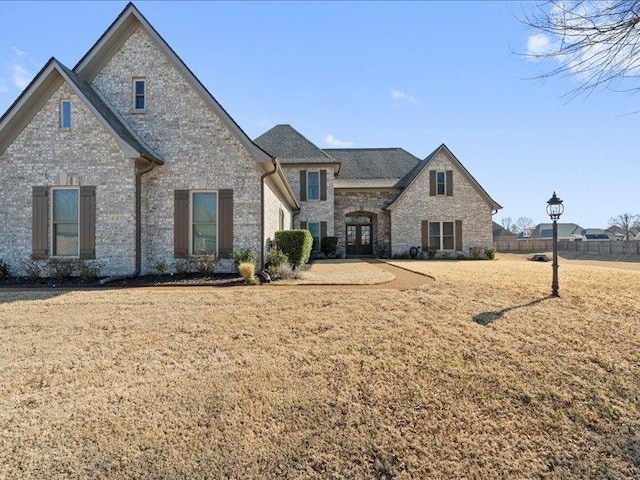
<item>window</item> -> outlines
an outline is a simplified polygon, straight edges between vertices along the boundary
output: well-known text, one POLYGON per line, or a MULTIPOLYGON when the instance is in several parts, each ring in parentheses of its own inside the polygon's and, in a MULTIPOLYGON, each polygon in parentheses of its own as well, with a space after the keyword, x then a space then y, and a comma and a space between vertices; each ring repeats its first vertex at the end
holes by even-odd
POLYGON ((133 82, 134 94, 134 110, 140 112, 144 111, 146 108, 146 79, 134 78, 133 82))
POLYGON ((67 130, 71 129, 71 100, 62 100, 60 104, 60 128, 67 130))
POLYGON ((313 243, 312 252, 319 252, 321 247, 320 244, 320 222, 308 222, 308 228, 313 238, 313 243))
POLYGON ((76 188, 56 188, 52 190, 52 210, 51 214, 52 222, 52 252, 53 256, 79 256, 79 231, 78 227, 79 219, 79 190, 76 188))
POLYGON ((285 229, 284 224, 285 226, 285 215, 283 210, 281 209, 279 209, 279 230, 281 231, 285 229))
POLYGON ((437 181, 437 185, 436 192, 437 190, 437 195, 445 195, 446 193, 446 176, 444 171, 438 171, 436 174, 437 181))
POLYGON ((211 254, 217 253, 217 194, 214 192, 192 192, 192 227, 191 231, 192 235, 191 253, 194 255, 211 254))
POLYGON ((429 222, 429 248, 437 250, 454 250, 455 241, 454 232, 454 222, 429 222))
POLYGON ((319 200, 320 196, 320 191, 319 178, 320 176, 319 171, 307 171, 307 200, 319 200))

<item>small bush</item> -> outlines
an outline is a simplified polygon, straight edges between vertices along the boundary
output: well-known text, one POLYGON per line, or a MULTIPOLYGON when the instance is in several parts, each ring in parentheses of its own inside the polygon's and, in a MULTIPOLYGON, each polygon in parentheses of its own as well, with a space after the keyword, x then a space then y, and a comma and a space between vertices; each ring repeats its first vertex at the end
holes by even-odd
POLYGON ((477 260, 481 258, 483 253, 483 247, 477 246, 473 246, 469 248, 469 254, 471 259, 477 260))
POLYGON ((162 275, 166 273, 168 271, 169 267, 166 261, 162 260, 157 262, 153 265, 158 275, 162 275))
POLYGON ((492 247, 487 247, 484 249, 484 253, 487 258, 494 261, 496 253, 496 248, 492 247))
POLYGON ((408 251, 405 251, 401 253, 400 252, 399 257, 401 259, 409 259, 410 257, 410 255, 408 251))
POLYGON ((238 269, 242 277, 246 283, 253 283, 255 280, 255 264, 251 263, 240 263, 238 269))
POLYGON ((233 254, 233 258, 236 268, 239 268, 240 264, 245 263, 250 263, 256 265, 256 259, 255 254, 253 250, 249 248, 241 249, 234 250, 233 254))
POLYGON ((205 276, 209 276, 213 275, 218 259, 215 254, 208 254, 206 255, 201 255, 197 256, 194 260, 196 269, 200 275, 205 276))
POLYGON ((31 260, 30 261, 22 262, 28 279, 29 281, 34 282, 38 281, 42 276, 42 269, 40 265, 37 261, 31 260))
POLYGON ((98 278, 100 273, 100 265, 96 262, 82 261, 77 264, 78 276, 82 282, 89 282, 98 278))
POLYGON ((55 280, 59 281, 70 278, 74 273, 77 263, 73 260, 57 258, 50 258, 47 263, 47 268, 49 276, 55 280))
POLYGON ((272 280, 291 280, 299 278, 299 271, 294 271, 289 263, 284 263, 278 266, 270 266, 267 270, 272 280))
POLYGON ((289 259, 285 253, 278 249, 272 249, 267 253, 266 260, 266 264, 271 267, 278 267, 284 264, 289 264, 289 259))
POLYGON ((175 271, 178 276, 183 277, 187 274, 191 272, 193 267, 191 259, 183 258, 178 258, 174 264, 175 271))
POLYGON ((4 261, 4 260, 0 259, 0 279, 2 280, 6 280, 10 278, 11 276, 10 268, 9 264, 4 261))
POLYGON ((434 258, 436 254, 436 250, 432 248, 429 248, 426 253, 427 253, 427 258, 430 260, 434 259, 434 258))
POLYGON ((286 255, 293 266, 297 267, 308 262, 310 257, 313 243, 313 238, 308 230, 304 229, 293 229, 295 230, 279 231, 275 232, 275 238, 278 249, 282 251, 286 255))
POLYGON ((337 247, 338 242, 338 238, 333 236, 326 236, 321 239, 321 250, 326 256, 335 255, 337 247))

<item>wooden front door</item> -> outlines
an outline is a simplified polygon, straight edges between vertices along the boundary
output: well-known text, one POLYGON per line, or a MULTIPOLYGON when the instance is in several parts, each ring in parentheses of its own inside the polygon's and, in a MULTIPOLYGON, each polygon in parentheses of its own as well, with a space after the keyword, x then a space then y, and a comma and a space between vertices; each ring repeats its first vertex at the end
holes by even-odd
POLYGON ((372 224, 346 224, 346 254, 350 256, 365 256, 372 255, 373 252, 371 239, 372 235, 372 224))

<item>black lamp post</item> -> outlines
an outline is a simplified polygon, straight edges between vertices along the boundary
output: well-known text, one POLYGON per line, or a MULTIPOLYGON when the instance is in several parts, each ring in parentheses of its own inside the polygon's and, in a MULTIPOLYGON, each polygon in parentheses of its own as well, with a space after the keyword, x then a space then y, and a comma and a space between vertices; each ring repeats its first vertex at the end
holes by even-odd
POLYGON ((559 297, 558 266, 558 232, 557 221, 564 211, 563 202, 560 198, 557 197, 555 191, 552 196, 548 201, 546 210, 548 214, 553 221, 553 262, 552 267, 553 271, 552 284, 552 296, 559 297))

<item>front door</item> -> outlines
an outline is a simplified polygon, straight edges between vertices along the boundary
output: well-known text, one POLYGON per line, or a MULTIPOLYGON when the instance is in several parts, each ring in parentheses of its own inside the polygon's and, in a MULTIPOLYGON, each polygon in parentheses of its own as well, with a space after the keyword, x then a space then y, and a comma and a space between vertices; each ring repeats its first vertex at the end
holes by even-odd
POLYGON ((350 256, 363 256, 372 255, 373 252, 371 238, 372 226, 369 224, 360 224, 352 225, 346 224, 346 254, 350 256))

